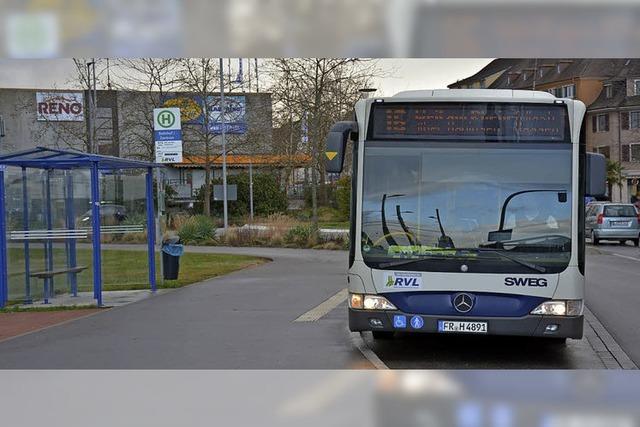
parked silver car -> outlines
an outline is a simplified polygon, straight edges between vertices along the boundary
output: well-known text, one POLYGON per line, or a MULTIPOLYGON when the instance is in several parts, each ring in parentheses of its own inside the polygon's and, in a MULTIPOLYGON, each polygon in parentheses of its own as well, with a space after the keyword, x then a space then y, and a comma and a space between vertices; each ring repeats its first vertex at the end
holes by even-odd
POLYGON ((640 215, 636 209, 632 204, 627 204, 607 202, 597 202, 587 205, 585 217, 586 234, 591 240, 592 244, 598 245, 601 240, 616 240, 623 244, 627 241, 632 241, 636 247, 639 246, 640 238, 640 215))

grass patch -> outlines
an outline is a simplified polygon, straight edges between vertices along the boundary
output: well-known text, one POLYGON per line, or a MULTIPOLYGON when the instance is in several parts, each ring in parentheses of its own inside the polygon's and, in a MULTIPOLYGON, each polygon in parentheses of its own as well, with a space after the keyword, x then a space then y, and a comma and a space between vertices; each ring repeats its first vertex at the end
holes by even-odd
MULTIPOLYGON (((230 273, 245 268, 262 264, 268 261, 267 259, 243 255, 217 254, 191 253, 185 253, 180 260, 180 270, 178 280, 164 280, 164 283, 160 283, 160 277, 158 272, 158 288, 178 288, 183 286, 230 273)), ((142 281, 139 283, 130 283, 126 289, 149 289, 149 283, 142 281)), ((104 285, 104 290, 123 290, 116 284, 104 285)), ((143 266, 146 268, 146 261, 143 266)))
MULTIPOLYGON (((156 254, 157 288, 176 288, 266 262, 264 258, 241 255, 193 253, 187 252, 181 257, 179 279, 161 283, 160 268, 160 254, 156 254)), ((102 265, 103 291, 149 289, 147 251, 114 250, 104 249, 102 253, 102 265)), ((24 301, 25 289, 24 266, 24 256, 22 248, 9 248, 9 300, 24 301)), ((78 287, 79 291, 93 291, 92 253, 91 249, 77 249, 77 264, 89 267, 77 276, 78 287)), ((30 248, 30 271, 44 270, 44 252, 42 248, 30 248)), ((67 274, 54 276, 54 288, 57 294, 69 292, 69 285, 67 281, 67 274)), ((66 265, 65 248, 54 248, 54 268, 60 268, 66 265)), ((31 278, 32 297, 37 300, 43 297, 43 281, 31 278)))

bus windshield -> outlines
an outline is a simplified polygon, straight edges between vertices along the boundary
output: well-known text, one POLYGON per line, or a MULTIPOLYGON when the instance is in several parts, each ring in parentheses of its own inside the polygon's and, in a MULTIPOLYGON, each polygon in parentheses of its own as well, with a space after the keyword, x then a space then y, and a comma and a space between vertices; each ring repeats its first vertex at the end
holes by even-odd
POLYGON ((363 180, 361 249, 366 264, 373 268, 391 268, 400 270, 505 273, 560 272, 568 266, 571 250, 571 144, 557 143, 492 143, 420 141, 389 141, 365 141, 363 180))

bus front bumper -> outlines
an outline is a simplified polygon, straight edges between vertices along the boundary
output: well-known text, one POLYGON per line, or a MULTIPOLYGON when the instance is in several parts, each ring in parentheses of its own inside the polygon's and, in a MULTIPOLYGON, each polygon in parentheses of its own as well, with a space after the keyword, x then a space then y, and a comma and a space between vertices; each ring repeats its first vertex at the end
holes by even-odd
POLYGON ((367 331, 381 331, 411 333, 426 333, 461 334, 467 332, 440 332, 438 326, 440 321, 486 322, 486 335, 524 336, 558 338, 566 338, 581 339, 583 335, 583 316, 553 316, 529 315, 522 317, 487 317, 453 316, 416 315, 395 311, 379 311, 357 310, 349 308, 349 328, 352 332, 367 331), (422 318, 422 322, 411 322, 414 317, 422 318), (399 320, 396 325, 394 325, 394 320, 399 320), (413 327, 414 324, 420 326, 419 328, 413 327))

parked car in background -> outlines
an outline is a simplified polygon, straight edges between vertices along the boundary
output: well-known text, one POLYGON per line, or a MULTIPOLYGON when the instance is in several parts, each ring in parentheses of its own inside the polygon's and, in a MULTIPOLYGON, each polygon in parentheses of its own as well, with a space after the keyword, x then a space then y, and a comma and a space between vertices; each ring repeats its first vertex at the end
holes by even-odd
POLYGON ((591 239, 592 244, 597 245, 603 240, 615 240, 623 244, 631 240, 637 248, 640 242, 640 214, 633 204, 628 204, 608 202, 595 202, 588 205, 586 209, 585 220, 585 224, 587 236, 591 239))
MULTIPOLYGON (((127 216, 125 207, 121 205, 111 204, 102 204, 100 207, 100 219, 101 225, 118 225, 125 220, 127 216)), ((90 227, 91 225, 92 211, 89 210, 81 216, 79 222, 80 225, 90 227)))

